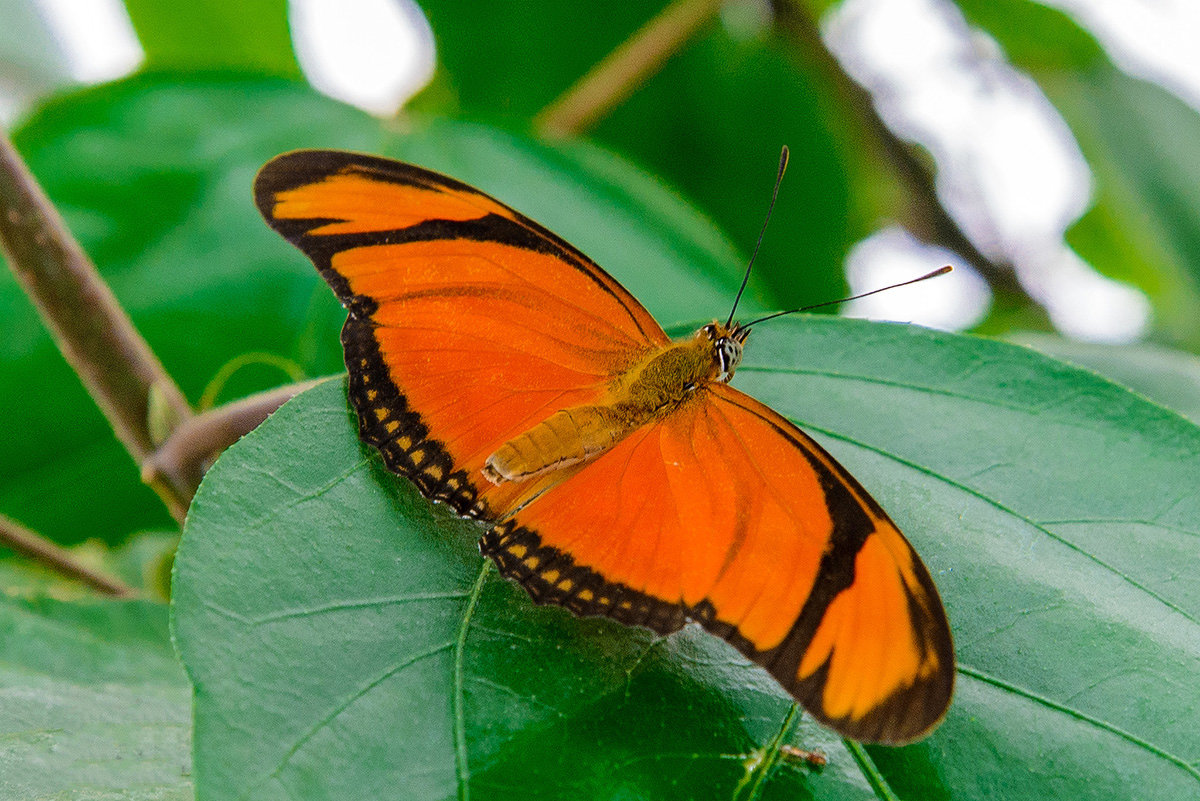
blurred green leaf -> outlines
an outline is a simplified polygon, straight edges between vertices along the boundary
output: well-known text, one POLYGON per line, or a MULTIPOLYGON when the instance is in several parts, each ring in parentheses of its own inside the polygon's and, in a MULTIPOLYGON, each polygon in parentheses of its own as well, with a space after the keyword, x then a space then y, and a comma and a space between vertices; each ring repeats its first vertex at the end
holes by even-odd
POLYGON ((1094 370, 1105 377, 1131 388, 1166 407, 1178 412, 1194 422, 1200 423, 1200 359, 1193 354, 1148 344, 1115 345, 1080 342, 1043 334, 1020 333, 1010 336, 1010 340, 1056 358, 1094 370))
POLYGON ((1111 69, 1111 64, 1102 46, 1067 13, 1029 0, 955 0, 971 23, 989 33, 1001 43, 1007 56, 1014 64, 1036 75, 1075 71, 1083 73, 1111 69))
MULTIPOLYGON (((95 539, 72 546, 68 550, 77 563, 118 579, 150 599, 165 601, 169 599, 171 565, 179 536, 178 532, 141 532, 117 548, 95 539)), ((10 595, 51 597, 62 600, 99 599, 105 597, 88 586, 40 564, 25 556, 0 548, 0 589, 10 595)))
POLYGON ((788 320, 757 335, 735 382, 812 431, 870 489, 913 540, 938 582, 954 629, 961 663, 957 696, 945 722, 928 740, 902 749, 868 748, 861 764, 818 727, 782 730, 789 703, 779 687, 721 642, 692 629, 661 639, 600 620, 577 620, 561 609, 539 607, 481 563, 473 544, 481 529, 424 503, 409 484, 384 473, 375 454, 358 443, 341 386, 330 382, 296 399, 222 457, 199 493, 176 562, 174 633, 196 688, 196 760, 201 794, 225 798, 236 788, 258 797, 371 798, 402 781, 412 799, 453 797, 466 781, 473 798, 736 797, 758 756, 782 731, 785 742, 827 748, 833 764, 819 773, 780 763, 765 768, 763 797, 872 797, 876 770, 897 797, 907 799, 1085 799, 1190 797, 1200 789, 1200 735, 1193 723, 1200 710, 1200 580, 1184 567, 1199 532, 1200 429, 1106 381, 1012 345, 907 327, 810 318, 788 320))
POLYGON ((998 40, 1013 63, 1035 79, 1069 125, 1093 173, 1095 186, 1093 207, 1068 232, 1067 239, 1080 255, 1104 274, 1136 285, 1148 294, 1154 306, 1156 334, 1162 339, 1194 350, 1200 347, 1200 328, 1194 324, 1200 304, 1200 140, 1200 114, 1159 85, 1124 74, 1109 59, 1093 38, 1064 13, 1027 0, 956 0, 968 18, 998 40))
POLYGON ((181 801, 192 798, 188 684, 167 640, 167 610, 163 605, 140 601, 56 601, 43 598, 23 599, 0 595, 0 794, 11 799, 127 799, 131 801, 181 801))
POLYGON ((287 16, 287 0, 242 0, 236 3, 225 0, 193 0, 185 3, 169 2, 162 0, 125 0, 125 6, 145 52, 145 70, 226 71, 293 78, 300 78, 300 70, 293 51, 287 16))
MULTIPOLYGON (((14 142, 143 335, 190 398, 196 398, 224 361, 252 349, 294 356, 312 375, 340 370, 340 348, 324 334, 337 326, 338 305, 326 295, 317 276, 262 224, 249 194, 256 168, 282 150, 317 144, 364 148, 380 141, 378 122, 296 84, 274 80, 195 79, 160 75, 145 76, 57 98, 14 133, 14 142), (306 346, 305 328, 324 308, 328 327, 306 346)), ((0 393, 0 416, 7 422, 0 440, 0 508, 46 536, 67 544, 95 537, 116 543, 137 529, 169 525, 169 519, 54 346, 30 304, 6 269, 0 275, 0 317, 6 321, 6 335, 0 346, 0 383, 23 391, 0 393)), ((279 383, 277 372, 266 371, 239 386, 248 391, 279 383)))
MULTIPOLYGON (((269 353, 289 360, 311 376, 339 372, 342 364, 336 332, 345 315, 310 264, 266 227, 253 206, 249 189, 257 168, 272 156, 295 147, 334 147, 377 152, 422 163, 483 187, 557 231, 606 266, 666 322, 723 314, 735 292, 743 259, 714 227, 661 186, 606 152, 582 143, 553 148, 487 126, 415 119, 402 131, 290 82, 253 79, 187 78, 156 73, 65 97, 46 107, 15 135, 18 147, 169 372, 194 402, 223 367, 247 353, 269 353)), ((0 438, 0 509, 59 542, 72 543, 95 537, 114 542, 141 528, 167 525, 166 515, 47 336, 30 303, 7 271, 0 273, 0 317, 9 322, 0 351, 0 382, 25 391, 0 394, 0 416, 8 422, 0 438)), ((226 399, 275 385, 285 378, 276 366, 259 363, 236 372, 220 396, 226 399)))

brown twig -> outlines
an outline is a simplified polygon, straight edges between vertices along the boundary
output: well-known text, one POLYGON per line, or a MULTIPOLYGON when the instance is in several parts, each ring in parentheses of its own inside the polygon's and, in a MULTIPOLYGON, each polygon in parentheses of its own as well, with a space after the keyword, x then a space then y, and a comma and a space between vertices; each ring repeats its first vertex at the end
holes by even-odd
POLYGON ((539 113, 534 121, 535 130, 546 136, 563 136, 587 131, 613 107, 621 102, 650 76, 656 73, 669 57, 693 37, 700 28, 717 14, 721 6, 721 0, 675 0, 597 64, 562 95, 539 113))
POLYGON ((281 405, 295 395, 328 379, 322 378, 275 388, 224 405, 191 417, 175 428, 169 438, 142 463, 142 479, 149 483, 160 477, 173 485, 186 485, 197 486, 209 466, 219 453, 257 426, 281 405))
MULTIPOLYGON (((166 411, 174 425, 192 416, 186 400, 137 331, 118 302, 8 140, 0 132, 0 246, 19 282, 34 302, 58 346, 112 426, 116 435, 139 465, 154 453, 156 445, 150 431, 149 414, 152 402, 166 411)), ((177 520, 182 520, 195 486, 169 484, 153 485, 177 520)))
POLYGON ((136 596, 138 591, 117 578, 79 562, 71 552, 53 543, 4 515, 0 515, 0 544, 32 559, 56 572, 73 578, 106 595, 124 598, 136 596))
POLYGON ((776 4, 777 19, 782 29, 814 64, 839 97, 842 109, 853 112, 861 122, 865 133, 881 158, 892 167, 906 190, 910 202, 907 223, 917 236, 958 253, 982 273, 991 286, 1023 306, 1040 309, 1040 304, 1030 296, 1019 281, 1014 265, 1009 261, 990 257, 981 252, 941 203, 936 191, 934 176, 922 161, 917 158, 912 147, 893 132, 879 114, 869 92, 852 78, 826 45, 813 18, 802 0, 787 0, 776 4))

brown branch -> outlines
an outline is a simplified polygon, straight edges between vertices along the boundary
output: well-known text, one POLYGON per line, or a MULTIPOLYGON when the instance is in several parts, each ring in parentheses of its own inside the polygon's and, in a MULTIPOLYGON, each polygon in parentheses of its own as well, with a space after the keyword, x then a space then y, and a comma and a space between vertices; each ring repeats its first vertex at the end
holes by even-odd
POLYGON ((917 236, 956 252, 968 261, 982 274, 992 287, 1023 306, 1040 309, 1040 305, 1019 282, 1015 267, 1010 261, 990 257, 980 251, 942 204, 937 194, 934 175, 915 154, 913 148, 894 133, 879 114, 869 92, 852 78, 826 45, 803 0, 786 0, 775 5, 779 24, 834 89, 843 111, 852 111, 861 123, 865 134, 881 160, 891 165, 910 198, 907 224, 917 236))
MULTIPOLYGON (((5 135, 0 132, 0 247, 19 282, 34 302, 58 346, 112 426, 116 435, 139 465, 156 450, 149 419, 152 401, 170 417, 168 428, 192 415, 185 399, 137 331, 111 291, 70 232, 5 135)), ((183 519, 194 485, 153 485, 177 520, 183 519)))
POLYGON ((0 544, 37 562, 59 573, 75 579, 104 594, 124 598, 136 596, 138 592, 121 580, 102 571, 80 563, 71 552, 55 544, 4 515, 0 515, 0 544))
POLYGON ((667 59, 691 39, 720 9, 722 0, 675 0, 597 64, 568 90, 538 114, 534 121, 535 130, 546 136, 563 136, 582 133, 590 129, 616 105, 621 102, 649 77, 658 72, 667 59))
POLYGON ((175 428, 170 437, 142 463, 142 478, 148 483, 165 480, 168 484, 197 486, 210 465, 220 453, 262 422, 282 404, 297 394, 328 379, 324 378, 289 385, 262 392, 221 406, 189 418, 175 428))

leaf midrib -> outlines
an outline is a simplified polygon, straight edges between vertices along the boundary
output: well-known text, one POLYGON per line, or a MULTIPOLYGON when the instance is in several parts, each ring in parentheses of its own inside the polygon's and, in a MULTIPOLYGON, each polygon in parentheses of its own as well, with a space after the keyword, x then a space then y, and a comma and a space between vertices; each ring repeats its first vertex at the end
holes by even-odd
POLYGON ((458 786, 458 798, 462 801, 469 801, 470 792, 469 785, 470 775, 467 750, 464 696, 465 690, 465 659, 466 643, 471 622, 484 585, 489 575, 492 563, 490 559, 484 559, 479 572, 464 609, 455 647, 453 674, 453 697, 452 702, 453 714, 456 774, 458 786))

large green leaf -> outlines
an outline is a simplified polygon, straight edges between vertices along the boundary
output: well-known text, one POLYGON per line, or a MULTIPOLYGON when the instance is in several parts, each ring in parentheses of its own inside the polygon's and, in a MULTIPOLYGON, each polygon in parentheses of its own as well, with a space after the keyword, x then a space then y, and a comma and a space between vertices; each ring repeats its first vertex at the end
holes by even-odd
POLYGON ((845 798, 867 798, 850 758, 837 741, 808 723, 796 731, 788 723, 791 705, 767 677, 753 673, 726 645, 692 630, 664 641, 605 620, 579 621, 561 609, 534 609, 523 592, 498 577, 473 546, 480 529, 428 504, 411 487, 382 471, 376 456, 359 443, 341 382, 330 382, 290 403, 218 461, 197 496, 177 560, 173 603, 176 641, 196 687, 196 778, 201 798, 378 798, 403 785, 407 798, 511 798, 704 797, 712 786, 728 794, 760 764, 764 779, 801 791, 809 780, 845 798), (798 767, 779 764, 777 742, 822 745, 836 755, 835 767, 811 779, 798 767))
POLYGON ((1095 40, 1064 13, 1028 0, 956 0, 969 19, 1000 41, 1011 61, 1035 79, 1068 123, 1093 173, 1095 184, 1093 205, 1068 233, 1068 241, 1084 258, 1105 274, 1133 283, 1148 293, 1154 305, 1157 333, 1161 337, 1194 350, 1200 346, 1200 332, 1194 323, 1200 304, 1200 142, 1200 114, 1159 85, 1124 74, 1110 60, 1095 40))
POLYGON ((806 720, 797 731, 786 723, 790 704, 775 683, 719 641, 691 628, 667 638, 534 605, 475 555, 478 527, 425 504, 409 484, 384 473, 375 454, 358 443, 340 383, 328 383, 294 400, 220 459, 200 490, 176 561, 174 616, 176 639, 196 688, 196 776, 201 798, 359 798, 404 789, 410 798, 828 798, 1085 799, 1194 797, 1199 790, 1200 580, 1186 565, 1200 531, 1200 428, 1102 379, 1011 345, 900 326, 805 318, 758 331, 735 382, 807 428, 859 477, 909 535, 939 583, 954 629, 961 663, 956 699, 945 722, 927 741, 901 749, 843 747, 806 720), (780 742, 824 747, 833 763, 820 773, 774 759, 780 742))
POLYGON ((166 606, 142 601, 57 601, 44 598, 26 599, 0 595, 0 796, 6 799, 126 799, 130 801, 181 801, 192 798, 188 683, 167 641, 166 606))
MULTIPOLYGON (((336 331, 341 319, 337 303, 309 264, 262 223, 249 191, 256 168, 279 152, 298 147, 336 147, 373 151, 413 160, 479 185, 568 237, 638 292, 663 320, 722 314, 736 290, 741 258, 712 225, 660 186, 609 154, 582 144, 554 149, 480 125, 414 121, 404 132, 287 81, 146 76, 59 99, 17 132, 17 145, 168 370, 194 401, 225 364, 247 356, 252 366, 237 373, 221 400, 286 381, 276 362, 253 357, 264 352, 312 376, 341 369, 336 331)), ((0 383, 25 390, 0 394, 0 416, 7 422, 0 443, 0 509, 64 543, 99 537, 116 541, 135 529, 163 524, 166 516, 43 330, 31 306, 6 270, 0 274, 0 317, 6 321, 6 336, 0 346, 0 383)))

